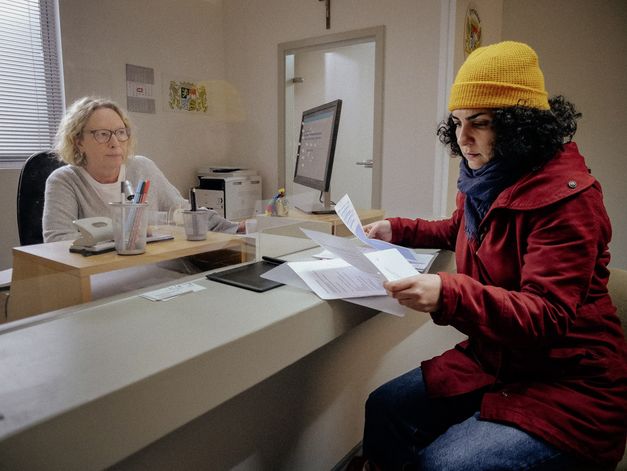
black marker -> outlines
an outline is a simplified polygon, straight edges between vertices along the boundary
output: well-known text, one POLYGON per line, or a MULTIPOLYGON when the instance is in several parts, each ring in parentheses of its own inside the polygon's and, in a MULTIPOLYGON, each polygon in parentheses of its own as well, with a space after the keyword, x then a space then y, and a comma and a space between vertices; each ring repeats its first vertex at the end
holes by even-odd
POLYGON ((195 188, 191 188, 189 194, 190 199, 191 211, 197 211, 196 197, 195 188))
POLYGON ((267 256, 262 256, 262 260, 266 261, 270 263, 278 265, 284 263, 286 263, 286 260, 275 258, 267 256))

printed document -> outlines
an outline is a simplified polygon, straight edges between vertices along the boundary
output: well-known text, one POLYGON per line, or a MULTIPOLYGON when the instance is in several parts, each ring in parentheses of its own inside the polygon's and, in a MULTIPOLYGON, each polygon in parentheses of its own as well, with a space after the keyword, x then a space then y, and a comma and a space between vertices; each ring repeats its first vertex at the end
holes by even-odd
POLYGON ((368 246, 378 250, 383 250, 393 248, 399 251, 418 271, 422 273, 426 271, 435 258, 435 254, 417 254, 410 249, 377 239, 372 239, 367 236, 364 231, 357 213, 347 193, 339 200, 335 206, 336 213, 348 229, 362 242, 368 246))
MULTIPOLYGON (((364 306, 383 312, 401 317, 412 311, 411 309, 398 303, 393 297, 377 295, 375 296, 369 296, 353 298, 343 298, 345 301, 364 306)), ((279 265, 262 275, 262 277, 288 285, 299 289, 312 290, 299 276, 294 276, 295 272, 289 265, 295 262, 290 262, 279 265)))
POLYGON ((427 270, 435 258, 437 254, 417 254, 410 249, 379 240, 367 238, 356 211, 347 194, 335 206, 336 213, 345 225, 364 245, 358 245, 354 239, 335 236, 326 233, 300 228, 306 236, 321 246, 323 252, 317 256, 317 260, 297 262, 288 262, 265 273, 262 277, 301 288, 307 287, 323 300, 342 299, 396 315, 402 316, 409 310, 387 295, 382 282, 405 278, 427 270))

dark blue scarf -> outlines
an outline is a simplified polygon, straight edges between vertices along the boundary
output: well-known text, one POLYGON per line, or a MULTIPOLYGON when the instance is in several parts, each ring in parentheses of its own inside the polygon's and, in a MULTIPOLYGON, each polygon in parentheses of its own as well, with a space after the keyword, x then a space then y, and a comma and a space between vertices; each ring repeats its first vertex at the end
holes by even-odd
POLYGON ((465 222, 465 231, 468 238, 479 241, 478 228, 480 223, 496 198, 503 190, 511 185, 520 178, 521 174, 509 160, 501 158, 490 160, 487 164, 476 170, 469 169, 466 159, 461 158, 460 169, 460 174, 457 185, 458 190, 466 195, 464 210, 465 222))

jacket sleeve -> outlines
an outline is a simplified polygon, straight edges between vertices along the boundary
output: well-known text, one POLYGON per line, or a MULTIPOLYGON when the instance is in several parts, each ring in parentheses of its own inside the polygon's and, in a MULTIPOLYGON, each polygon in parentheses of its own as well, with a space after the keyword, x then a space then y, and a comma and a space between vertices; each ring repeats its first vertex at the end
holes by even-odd
MULTIPOLYGON (((527 212, 521 212, 515 217, 524 218, 524 223, 517 226, 526 228, 517 234, 520 260, 520 286, 506 288, 482 283, 471 277, 461 274, 440 273, 442 280, 442 309, 432 315, 435 323, 443 325, 450 324, 469 336, 480 335, 496 342, 522 346, 542 344, 568 334, 580 307, 588 295, 597 260, 607 256, 607 243, 610 238, 611 229, 598 186, 594 186, 577 196, 547 207, 527 212)), ((476 253, 479 258, 499 257, 499 253, 482 245, 476 253)), ((507 264, 508 260, 500 260, 501 264, 507 264)))
POLYGON ((389 218, 392 230, 392 243, 414 248, 433 248, 451 250, 455 250, 455 245, 460 223, 463 219, 463 196, 458 193, 457 200, 457 208, 450 218, 436 221, 428 221, 423 219, 389 218))

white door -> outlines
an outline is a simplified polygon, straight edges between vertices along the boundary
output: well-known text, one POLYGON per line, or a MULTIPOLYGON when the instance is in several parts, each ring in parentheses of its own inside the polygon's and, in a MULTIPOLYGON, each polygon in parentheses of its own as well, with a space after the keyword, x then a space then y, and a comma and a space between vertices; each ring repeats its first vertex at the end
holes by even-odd
POLYGON ((336 201, 347 193, 357 208, 372 208, 372 172, 375 70, 375 41, 361 43, 295 53, 286 57, 286 193, 300 200, 316 201, 320 193, 292 182, 302 111, 338 99, 343 100, 330 190, 332 200, 336 201))

